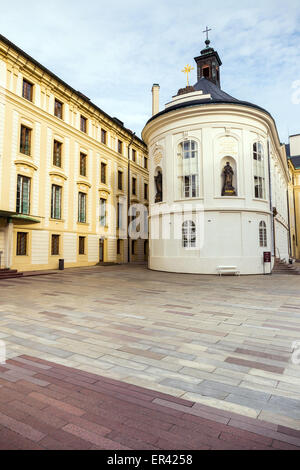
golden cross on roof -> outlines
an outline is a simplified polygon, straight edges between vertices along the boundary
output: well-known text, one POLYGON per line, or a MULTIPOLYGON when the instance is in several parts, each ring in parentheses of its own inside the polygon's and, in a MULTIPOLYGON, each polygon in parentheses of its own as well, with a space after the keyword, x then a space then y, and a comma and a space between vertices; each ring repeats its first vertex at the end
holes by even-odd
POLYGON ((188 76, 191 71, 194 70, 194 67, 190 66, 192 65, 187 64, 183 70, 182 71, 182 72, 187 74, 187 86, 189 86, 189 78, 188 76))

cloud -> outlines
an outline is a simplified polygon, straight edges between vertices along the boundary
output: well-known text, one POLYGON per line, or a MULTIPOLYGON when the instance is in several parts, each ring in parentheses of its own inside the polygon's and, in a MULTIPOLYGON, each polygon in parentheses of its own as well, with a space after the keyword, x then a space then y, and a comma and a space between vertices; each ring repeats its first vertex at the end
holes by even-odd
POLYGON ((55 0, 51 2, 23 1, 16 0, 1 6, 1 33, 75 88, 87 95, 94 102, 108 113, 124 121, 125 125, 139 134, 151 112, 151 83, 161 83, 161 106, 169 100, 186 81, 181 71, 185 63, 193 64, 193 59, 203 47, 204 36, 202 32, 206 25, 214 28, 211 33, 212 45, 219 53, 223 62, 221 79, 223 89, 234 96, 257 104, 267 109, 276 119, 282 141, 287 140, 288 128, 291 134, 300 132, 300 105, 292 104, 293 82, 300 79, 299 16, 298 1, 286 0, 243 1, 233 0, 224 1, 216 0, 207 7, 207 1, 192 0, 187 4, 177 0, 130 0, 126 2, 115 0, 109 2, 90 0, 84 3, 78 0, 55 0))

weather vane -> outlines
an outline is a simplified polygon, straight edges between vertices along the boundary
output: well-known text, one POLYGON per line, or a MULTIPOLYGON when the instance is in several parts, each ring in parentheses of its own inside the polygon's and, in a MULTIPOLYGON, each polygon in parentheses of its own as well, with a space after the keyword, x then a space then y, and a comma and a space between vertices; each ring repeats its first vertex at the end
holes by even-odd
POLYGON ((187 74, 187 86, 189 86, 189 74, 193 69, 194 71, 194 67, 190 66, 192 65, 187 64, 183 70, 182 71, 182 72, 187 74))

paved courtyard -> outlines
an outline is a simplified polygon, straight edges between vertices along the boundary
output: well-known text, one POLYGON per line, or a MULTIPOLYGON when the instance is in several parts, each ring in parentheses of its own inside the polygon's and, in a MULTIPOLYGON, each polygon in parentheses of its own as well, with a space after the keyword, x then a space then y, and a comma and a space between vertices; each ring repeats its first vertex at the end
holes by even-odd
MULTIPOLYGON (((128 400, 145 409, 144 395, 149 396, 156 406, 168 408, 168 414, 191 415, 226 425, 233 419, 239 422, 238 430, 267 437, 270 441, 259 441, 262 446, 300 446, 300 366, 292 363, 292 343, 300 339, 300 277, 291 275, 232 277, 216 277, 152 272, 141 266, 113 266, 68 270, 53 275, 28 277, 0 282, 0 338, 6 343, 8 362, 0 368, 0 442, 3 448, 5 437, 24 429, 9 420, 24 421, 34 403, 40 405, 40 410, 48 407, 61 408, 55 402, 55 397, 72 407, 72 401, 59 382, 64 374, 85 377, 90 385, 107 382, 128 392, 128 400), (49 390, 45 395, 54 400, 50 404, 39 396, 43 388, 49 390), (16 401, 26 403, 28 408, 18 412, 16 401), (52 366, 55 374, 49 379, 52 366), (54 368, 64 369, 63 375, 54 368), (9 390, 18 395, 10 395, 9 390)), ((93 434, 93 428, 68 420, 62 424, 73 437, 84 429, 93 434)), ((219 448, 216 442, 209 444, 200 438, 193 442, 194 447, 219 448)), ((161 443, 145 441, 144 445, 151 445, 155 448, 164 448, 171 439, 162 439, 161 443)), ((118 434, 117 429, 107 429, 108 442, 118 434)), ((107 448, 108 443, 98 444, 89 440, 90 448, 107 448)), ((134 448, 133 441, 126 442, 120 438, 117 442, 127 448, 134 448)), ((174 448, 184 448, 184 431, 182 431, 182 447, 174 437, 174 448)), ((144 414, 163 412, 148 405, 144 414)), ((131 426, 141 426, 140 420, 131 418, 131 426)), ((156 422, 156 430, 164 424, 162 419, 156 422)), ((233 439, 231 448, 237 448, 237 442, 233 439)), ((241 439, 240 448, 245 448, 245 443, 241 439)), ((34 445, 40 446, 38 438, 34 445)), ((77 400, 73 396, 73 407, 77 400)))

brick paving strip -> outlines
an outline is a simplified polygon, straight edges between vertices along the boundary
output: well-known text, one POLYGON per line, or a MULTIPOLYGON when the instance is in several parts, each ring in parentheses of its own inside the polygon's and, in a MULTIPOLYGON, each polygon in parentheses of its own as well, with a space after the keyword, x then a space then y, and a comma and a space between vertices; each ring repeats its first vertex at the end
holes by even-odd
POLYGON ((155 450, 159 449, 168 450, 242 450, 246 449, 269 450, 279 449, 300 450, 300 431, 294 429, 207 406, 163 393, 51 362, 38 358, 25 355, 21 355, 0 366, 0 449, 57 449, 62 449, 155 450))

